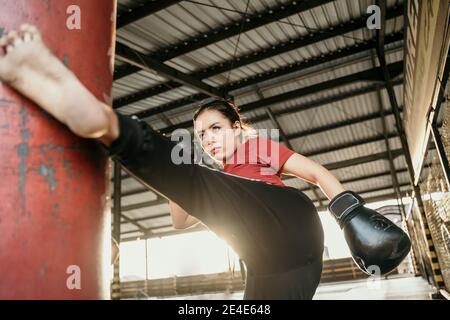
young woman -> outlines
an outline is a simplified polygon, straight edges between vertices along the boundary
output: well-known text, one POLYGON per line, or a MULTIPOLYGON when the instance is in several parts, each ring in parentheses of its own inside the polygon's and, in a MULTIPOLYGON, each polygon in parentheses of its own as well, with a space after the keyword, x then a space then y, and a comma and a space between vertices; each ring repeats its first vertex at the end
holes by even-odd
POLYGON ((320 280, 322 268, 323 230, 314 205, 301 191, 284 185, 279 177, 282 173, 296 176, 320 187, 329 200, 345 190, 333 175, 321 165, 269 139, 251 136, 236 108, 228 102, 214 101, 203 105, 194 116, 194 130, 205 151, 223 167, 223 172, 196 164, 188 163, 174 164, 172 151, 176 144, 166 137, 154 131, 145 123, 133 118, 115 113, 112 108, 97 100, 63 64, 47 49, 35 27, 24 24, 18 32, 11 32, 0 39, 0 79, 31 99, 65 125, 78 136, 96 139, 109 149, 110 155, 119 159, 126 169, 158 193, 170 200, 170 208, 174 226, 178 228, 185 228, 201 221, 211 230, 228 242, 246 264, 247 278, 244 299, 312 299, 320 280), (265 144, 267 152, 260 152, 265 144))

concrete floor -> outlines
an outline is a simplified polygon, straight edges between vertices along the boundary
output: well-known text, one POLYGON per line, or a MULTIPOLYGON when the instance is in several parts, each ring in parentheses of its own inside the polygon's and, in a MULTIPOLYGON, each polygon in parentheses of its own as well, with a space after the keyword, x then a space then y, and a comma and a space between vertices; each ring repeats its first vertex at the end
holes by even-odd
MULTIPOLYGON (((404 276, 391 277, 392 278, 375 281, 366 281, 368 280, 346 282, 336 283, 332 283, 320 285, 313 300, 430 300, 429 294, 433 292, 433 288, 422 277, 404 276)), ((241 300, 243 296, 243 292, 236 292, 234 293, 224 293, 208 294, 192 296, 182 296, 166 298, 172 300, 222 300, 241 300)))
POLYGON ((368 280, 353 282, 320 285, 313 300, 430 300, 429 294, 433 292, 433 288, 422 277, 398 277, 386 280, 372 281, 366 281, 368 280))

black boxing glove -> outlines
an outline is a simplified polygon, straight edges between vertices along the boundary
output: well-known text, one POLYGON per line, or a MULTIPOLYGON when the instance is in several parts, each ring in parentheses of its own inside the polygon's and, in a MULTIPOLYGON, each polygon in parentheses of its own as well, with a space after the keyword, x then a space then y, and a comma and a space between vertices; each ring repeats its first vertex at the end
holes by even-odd
POLYGON ((397 267, 410 251, 411 246, 411 242, 407 234, 393 222, 374 210, 364 207, 365 202, 359 195, 351 191, 345 191, 334 197, 329 204, 328 209, 333 215, 343 231, 353 259, 360 269, 367 274, 371 275, 378 270, 383 275, 393 270, 397 267))

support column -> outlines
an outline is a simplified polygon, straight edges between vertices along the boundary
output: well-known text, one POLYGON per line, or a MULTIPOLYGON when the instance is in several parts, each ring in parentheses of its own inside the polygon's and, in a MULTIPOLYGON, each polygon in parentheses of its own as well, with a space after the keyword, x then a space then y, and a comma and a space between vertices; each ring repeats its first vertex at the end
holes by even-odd
POLYGON ((376 31, 378 44, 376 49, 378 58, 382 72, 382 74, 393 114, 394 114, 397 129, 404 153, 409 175, 411 185, 414 191, 414 195, 420 214, 422 229, 424 238, 428 244, 429 262, 432 267, 433 273, 433 280, 436 286, 441 287, 443 284, 439 263, 436 253, 435 247, 432 239, 425 212, 425 208, 423 202, 419 186, 415 182, 413 165, 405 132, 403 128, 403 124, 398 105, 390 74, 386 63, 384 47, 384 35, 386 23, 386 0, 377 0, 377 4, 380 8, 381 18, 381 28, 376 31))
MULTIPOLYGON (((113 238, 115 241, 118 248, 120 248, 120 244, 121 240, 120 236, 121 232, 121 222, 122 214, 121 210, 122 186, 121 166, 119 162, 115 160, 114 165, 114 174, 113 185, 114 193, 113 204, 114 202, 113 211, 113 234, 113 238)), ((113 279, 111 289, 111 298, 114 300, 121 300, 120 273, 120 250, 119 254, 113 265, 113 279)))

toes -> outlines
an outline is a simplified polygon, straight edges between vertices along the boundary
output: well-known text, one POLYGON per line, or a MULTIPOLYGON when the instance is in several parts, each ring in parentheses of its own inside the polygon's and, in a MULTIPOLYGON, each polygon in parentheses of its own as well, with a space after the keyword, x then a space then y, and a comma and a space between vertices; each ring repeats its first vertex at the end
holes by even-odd
POLYGON ((28 24, 22 24, 19 28, 20 31, 26 32, 30 32, 32 27, 32 25, 28 24))
POLYGON ((7 35, 7 37, 6 35, 7 39, 15 39, 13 38, 17 37, 18 34, 17 33, 15 30, 11 30, 7 35))
POLYGON ((15 31, 11 31, 7 34, 6 38, 7 46, 11 46, 15 44, 14 43, 16 39, 18 36, 17 32, 15 31))
POLYGON ((14 38, 13 42, 13 46, 16 47, 22 44, 23 42, 23 41, 22 37, 16 36, 18 37, 14 38))
POLYGON ((28 32, 24 32, 22 37, 24 42, 26 43, 31 41, 32 39, 32 34, 28 32))
POLYGON ((29 34, 31 40, 41 38, 40 32, 38 30, 34 25, 26 24, 22 24, 19 29, 25 34, 29 34))
POLYGON ((30 42, 41 37, 40 33, 36 27, 32 25, 28 24, 22 24, 17 31, 13 30, 7 34, 0 38, 0 57, 5 55, 12 51, 18 46, 19 46, 25 42, 30 42))
POLYGON ((30 25, 28 24, 22 24, 19 28, 21 35, 22 39, 25 43, 30 41, 33 40, 33 35, 30 31, 30 25))
POLYGON ((13 51, 15 47, 12 45, 8 45, 6 48, 6 54, 7 54, 13 51))
POLYGON ((6 51, 7 53, 11 52, 14 48, 20 45, 23 41, 16 31, 10 31, 6 37, 6 51))

